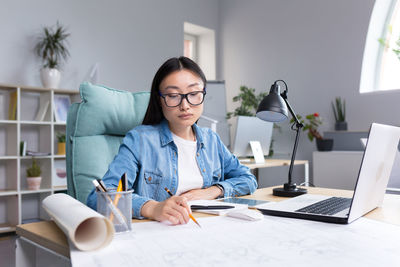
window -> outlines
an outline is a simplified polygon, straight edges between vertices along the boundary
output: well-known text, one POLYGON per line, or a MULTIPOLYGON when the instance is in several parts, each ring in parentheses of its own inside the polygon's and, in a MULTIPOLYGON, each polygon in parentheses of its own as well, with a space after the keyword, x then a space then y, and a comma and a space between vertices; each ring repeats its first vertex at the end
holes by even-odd
POLYGON ((216 53, 215 34, 214 30, 197 25, 186 22, 184 22, 184 30, 183 51, 183 55, 188 57, 194 60, 202 69, 206 76, 208 80, 216 80, 216 53))
POLYGON ((360 85, 360 93, 388 90, 400 89, 400 79, 398 78, 400 73, 400 0, 377 0, 372 13, 365 46, 360 85))
POLYGON ((379 39, 380 45, 381 43, 382 54, 379 71, 377 79, 379 89, 382 90, 400 89, 400 80, 399 78, 400 70, 400 18, 399 13, 400 1, 395 1, 397 2, 394 6, 392 15, 389 23, 384 32, 384 36, 379 39))
POLYGON ((185 34, 184 35, 184 56, 189 58, 193 60, 193 61, 197 61, 197 46, 198 46, 197 42, 197 38, 195 35, 185 34))

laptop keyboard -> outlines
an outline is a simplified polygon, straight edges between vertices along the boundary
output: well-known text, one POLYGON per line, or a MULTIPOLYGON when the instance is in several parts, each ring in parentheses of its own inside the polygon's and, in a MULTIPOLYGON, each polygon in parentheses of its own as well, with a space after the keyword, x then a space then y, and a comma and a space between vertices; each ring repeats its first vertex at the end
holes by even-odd
POLYGON ((350 207, 351 201, 353 199, 349 198, 336 197, 332 197, 327 199, 313 204, 300 209, 296 210, 296 212, 310 213, 315 214, 328 215, 332 215, 337 213, 345 209, 350 207))

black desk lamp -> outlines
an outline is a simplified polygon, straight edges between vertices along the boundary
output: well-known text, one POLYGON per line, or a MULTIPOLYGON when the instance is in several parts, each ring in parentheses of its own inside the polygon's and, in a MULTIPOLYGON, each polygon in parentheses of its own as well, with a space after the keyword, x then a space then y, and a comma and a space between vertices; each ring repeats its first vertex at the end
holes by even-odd
POLYGON ((307 193, 307 189, 298 188, 295 183, 292 183, 292 172, 296 153, 298 144, 299 135, 300 129, 304 126, 297 118, 287 99, 287 95, 288 89, 287 84, 282 80, 278 80, 271 86, 270 93, 260 102, 256 115, 260 119, 265 121, 274 122, 279 122, 284 120, 288 118, 288 109, 292 116, 295 121, 292 126, 292 130, 296 131, 296 135, 295 142, 292 154, 288 177, 288 183, 285 183, 283 188, 277 188, 273 189, 273 195, 278 196, 288 197, 292 197, 307 193), (281 81, 285 84, 285 91, 280 94, 280 87, 277 83, 281 81))

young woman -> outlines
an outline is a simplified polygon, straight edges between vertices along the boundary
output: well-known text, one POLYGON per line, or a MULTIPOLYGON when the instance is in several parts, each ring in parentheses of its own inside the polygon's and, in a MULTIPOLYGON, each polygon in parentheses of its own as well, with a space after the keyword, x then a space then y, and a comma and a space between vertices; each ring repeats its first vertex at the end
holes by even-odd
MULTIPOLYGON (((206 94, 206 79, 202 71, 196 63, 185 57, 168 59, 158 70, 153 80, 149 104, 142 124, 128 132, 118 152, 103 179, 107 187, 116 188, 123 173, 127 173, 129 181, 129 187, 134 189, 132 204, 134 218, 148 218, 159 221, 169 221, 173 224, 186 224, 189 220, 190 207, 186 204, 188 200, 203 199, 214 199, 220 197, 238 196, 253 193, 257 187, 256 179, 250 172, 248 168, 240 164, 237 158, 229 152, 216 133, 207 128, 200 128, 196 124, 203 111, 203 104, 206 94), (167 188, 175 195, 171 198, 164 188, 167 188)), ((87 203, 91 208, 96 208, 96 195, 94 191, 88 197, 87 203)))

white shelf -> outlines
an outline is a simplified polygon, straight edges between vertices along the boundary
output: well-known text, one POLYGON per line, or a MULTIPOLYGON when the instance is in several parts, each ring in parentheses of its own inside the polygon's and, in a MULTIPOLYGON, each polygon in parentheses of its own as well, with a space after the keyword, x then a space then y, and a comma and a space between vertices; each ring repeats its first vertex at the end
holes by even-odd
POLYGON ((15 124, 16 126, 17 122, 16 120, 0 120, 0 124, 10 124, 14 125, 15 124))
POLYGON ((51 125, 51 121, 20 121, 21 124, 28 125, 51 125))
POLYGON ((62 94, 70 96, 71 102, 80 102, 79 90, 57 89, 14 85, 0 84, 0 91, 3 97, 3 105, 0 109, 0 233, 15 231, 15 226, 26 221, 49 219, 47 215, 41 207, 41 201, 46 197, 54 193, 68 190, 63 179, 58 178, 55 169, 63 166, 66 159, 65 155, 58 155, 56 132, 66 131, 66 122, 56 122, 54 118, 54 96, 62 94), (26 170, 31 164, 32 156, 20 156, 20 141, 26 141, 26 150, 44 152, 49 152, 49 155, 35 156, 42 169, 42 175, 41 190, 27 190, 26 170), (15 120, 8 120, 9 116, 8 112, 11 99, 15 98, 16 94, 16 101, 15 120), (36 116, 39 110, 45 111, 40 116, 36 116), (44 119, 42 121, 36 120, 36 118, 44 119))
POLYGON ((31 190, 21 190, 21 192, 19 193, 24 194, 32 194, 43 193, 50 192, 53 190, 49 188, 45 188, 47 189, 31 190))
POLYGON ((18 159, 18 156, 0 156, 0 160, 9 160, 18 159))
POLYGON ((17 195, 19 193, 15 190, 0 190, 0 197, 5 196, 17 195))
POLYGON ((23 160, 31 160, 32 158, 33 157, 36 159, 50 159, 53 157, 50 155, 42 156, 32 156, 28 155, 30 156, 21 156, 20 159, 23 160))

